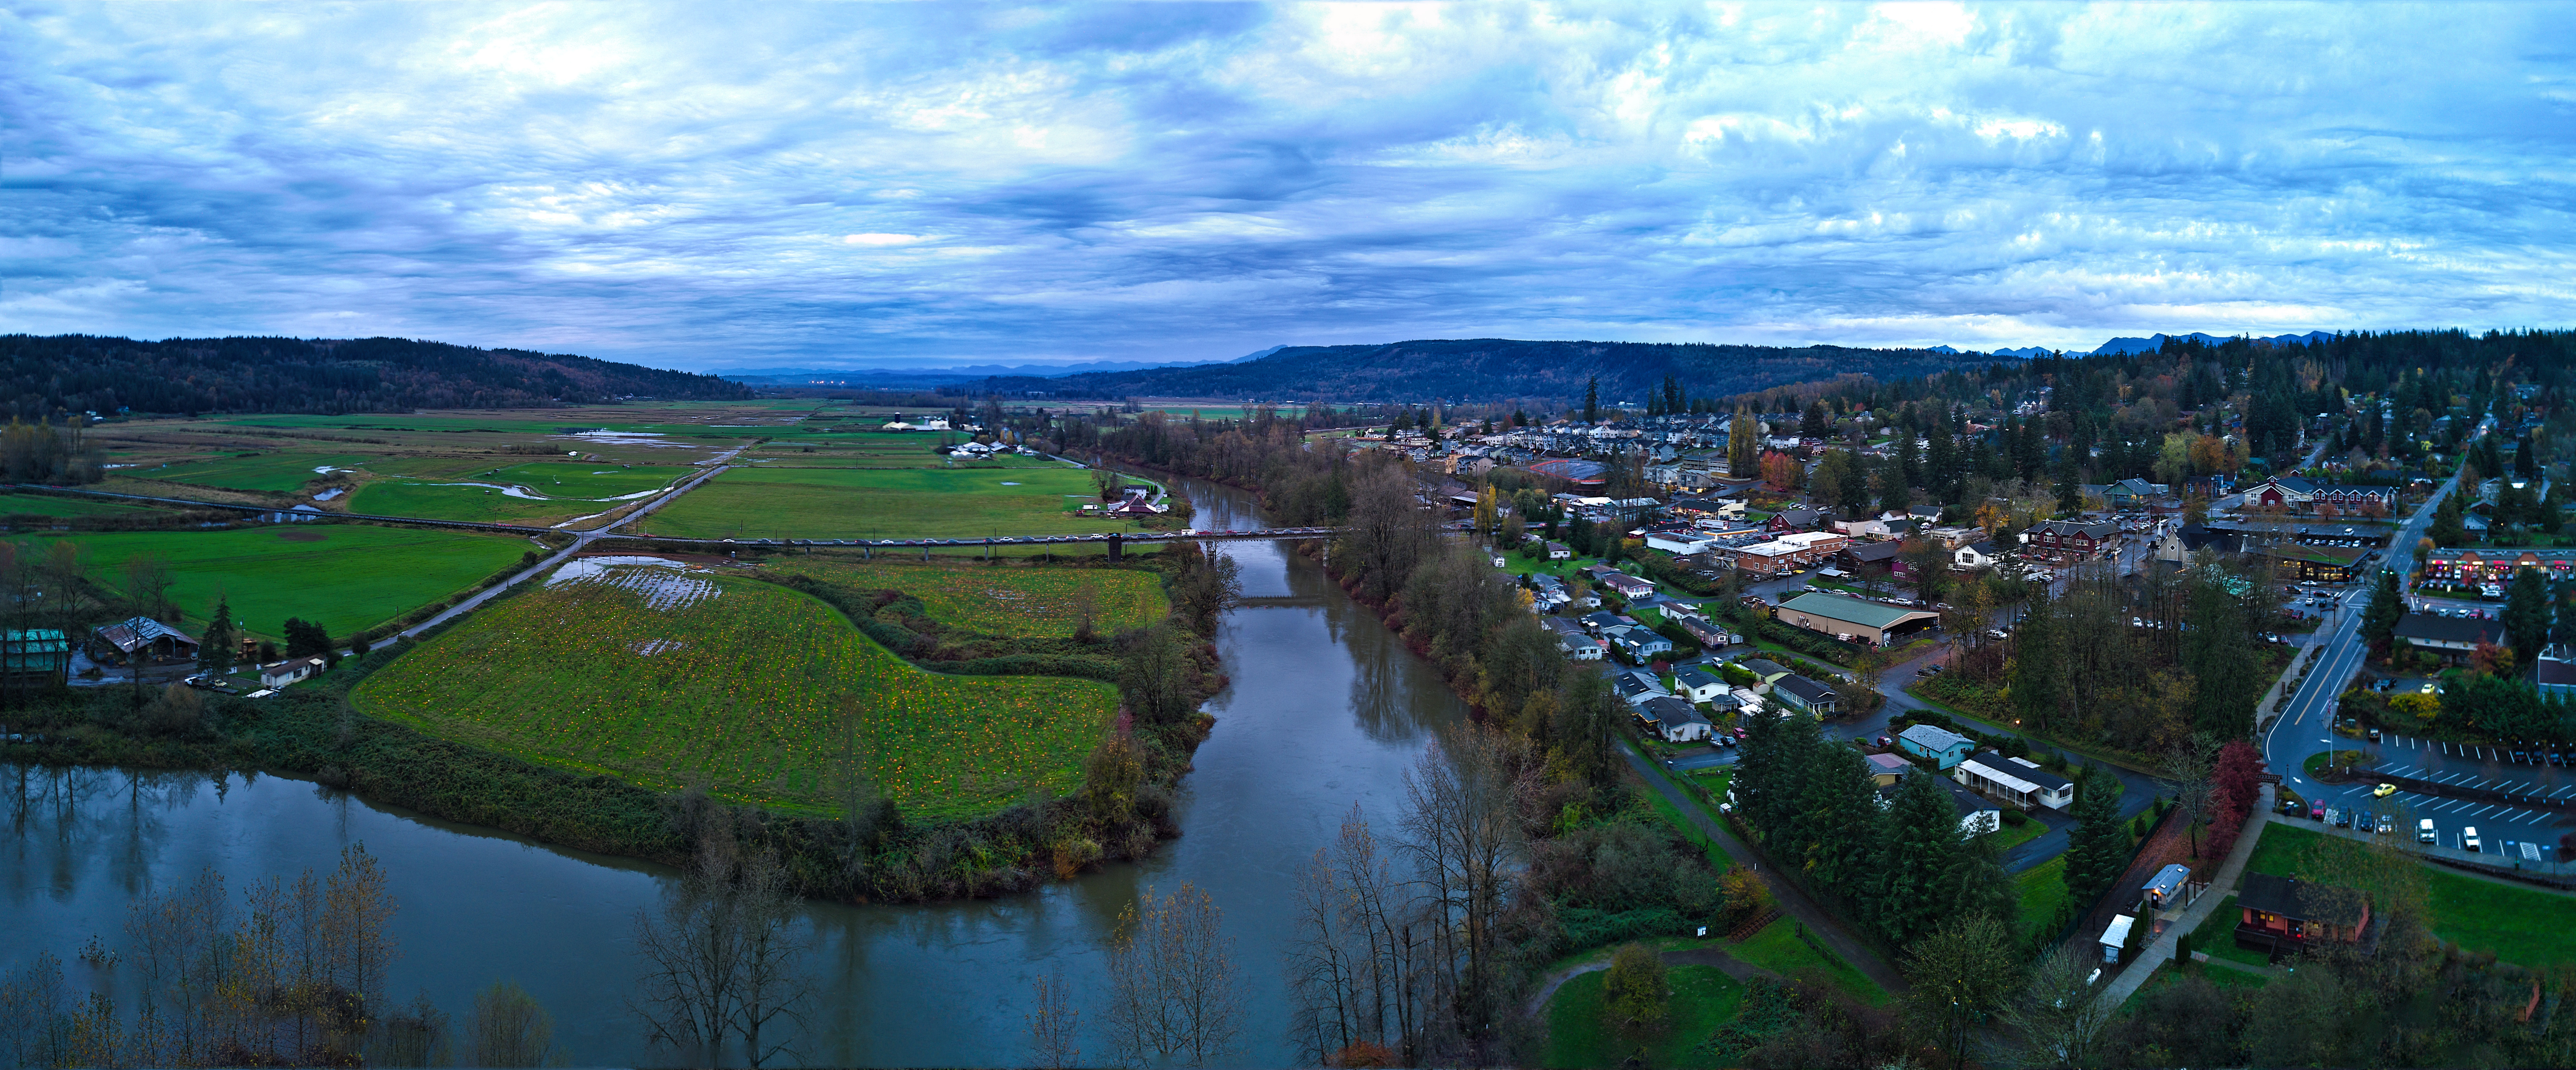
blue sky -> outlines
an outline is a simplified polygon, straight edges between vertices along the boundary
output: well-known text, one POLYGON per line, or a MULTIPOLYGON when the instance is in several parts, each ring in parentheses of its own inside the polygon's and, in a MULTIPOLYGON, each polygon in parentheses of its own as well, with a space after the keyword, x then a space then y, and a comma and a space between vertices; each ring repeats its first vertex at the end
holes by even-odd
POLYGON ((1270 346, 1472 336, 2088 348, 2116 334, 2565 325, 2576 289, 2576 5, 1421 5, 1268 6, 621 3, 608 4, 23 4, 0 9, 0 330, 39 333, 397 335, 592 354, 691 368, 1227 358, 1270 346))

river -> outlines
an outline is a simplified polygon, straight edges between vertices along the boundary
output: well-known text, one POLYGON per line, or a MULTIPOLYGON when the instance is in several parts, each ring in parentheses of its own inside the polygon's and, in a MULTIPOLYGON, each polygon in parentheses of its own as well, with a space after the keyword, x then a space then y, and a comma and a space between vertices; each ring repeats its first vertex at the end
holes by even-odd
MULTIPOLYGON (((1231 685, 1205 705, 1218 721, 1178 794, 1181 835, 1142 864, 1122 864, 1010 898, 921 906, 810 906, 822 995, 796 1053, 801 1062, 841 1065, 1029 1065, 1025 1018, 1032 983, 1043 972, 1061 972, 1077 994, 1085 1062, 1105 1062, 1109 1050, 1097 1031, 1106 934, 1117 912, 1146 886, 1199 885, 1222 909, 1248 1013, 1231 1064, 1290 1063, 1282 959, 1295 877, 1356 802, 1382 833, 1391 831, 1403 773, 1438 727, 1464 717, 1465 707, 1375 619, 1283 543, 1213 543, 1240 563, 1246 604, 1226 617, 1217 640, 1231 685)), ((344 844, 363 842, 388 870, 400 909, 393 926, 402 949, 387 990, 403 1001, 419 990, 460 1020, 474 990, 502 978, 521 984, 554 1014, 557 1040, 577 1066, 668 1060, 645 1045, 627 1002, 637 968, 628 937, 635 912, 655 904, 673 879, 664 867, 573 851, 379 805, 292 779, 173 777, 100 769, 65 772, 0 768, 8 831, 0 843, 0 889, 9 923, 0 927, 0 964, 14 972, 40 949, 62 956, 74 987, 117 987, 75 956, 93 935, 116 948, 130 901, 146 887, 173 888, 211 866, 235 889, 265 877, 331 871, 344 844)), ((1249 494, 1183 480, 1200 529, 1262 527, 1249 494)))

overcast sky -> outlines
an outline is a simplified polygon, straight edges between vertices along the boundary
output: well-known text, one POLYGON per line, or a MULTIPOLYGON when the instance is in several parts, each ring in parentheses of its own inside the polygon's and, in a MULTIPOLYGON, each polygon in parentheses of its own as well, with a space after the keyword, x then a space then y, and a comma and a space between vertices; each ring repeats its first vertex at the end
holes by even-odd
POLYGON ((21 4, 0 21, 0 331, 129 335, 397 335, 600 355, 691 368, 1234 357, 1267 346, 1474 336, 2089 348, 2116 334, 2567 325, 2576 287, 2576 5, 1688 6, 664 4, 597 4, 21 4))

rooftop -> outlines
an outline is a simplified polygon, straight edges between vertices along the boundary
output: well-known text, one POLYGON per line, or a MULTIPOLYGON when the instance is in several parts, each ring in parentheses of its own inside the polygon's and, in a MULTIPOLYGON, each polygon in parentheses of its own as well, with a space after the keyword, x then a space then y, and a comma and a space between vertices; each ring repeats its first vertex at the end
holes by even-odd
POLYGON ((1914 617, 1932 615, 1921 611, 1887 605, 1845 595, 1811 591, 1781 603, 1779 609, 1783 612, 1796 611, 1879 629, 1892 627, 1914 617))

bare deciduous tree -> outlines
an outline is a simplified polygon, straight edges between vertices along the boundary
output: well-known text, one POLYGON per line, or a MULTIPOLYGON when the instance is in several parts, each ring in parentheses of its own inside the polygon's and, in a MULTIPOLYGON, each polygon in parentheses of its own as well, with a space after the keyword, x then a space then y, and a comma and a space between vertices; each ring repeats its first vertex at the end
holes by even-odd
POLYGON ((1499 995, 1505 972, 1497 930, 1524 838, 1516 810, 1520 774, 1510 740, 1498 729, 1469 723, 1448 731, 1406 773, 1405 849, 1413 858, 1422 889, 1437 920, 1432 936, 1440 969, 1434 973, 1459 1039, 1473 1048, 1489 1042, 1488 1033, 1510 1012, 1499 995))
POLYGON ((1136 1065, 1176 1061, 1204 1067, 1231 1049, 1243 1012, 1230 953, 1231 941, 1222 934, 1222 914, 1205 892, 1188 883, 1159 900, 1150 889, 1123 910, 1110 940, 1111 999, 1105 1015, 1113 1047, 1122 1061, 1136 1065))
POLYGON ((1081 1011, 1071 1005, 1068 987, 1059 974, 1041 974, 1034 984, 1033 1009, 1027 1016, 1033 1051, 1037 1058, 1037 1065, 1045 1070, 1063 1070, 1078 1065, 1081 1053, 1075 1039, 1081 1011))
POLYGON ((800 1021, 812 992, 812 980, 799 964, 811 945, 775 851, 763 850, 744 856, 732 834, 732 818, 720 810, 700 820, 697 858, 657 912, 638 911, 635 921, 636 950, 646 964, 633 1010, 647 1022, 649 1041, 670 1045, 704 1061, 715 1062, 729 1036, 742 1040, 745 1060, 755 1068, 787 1049, 774 1027, 782 1021, 800 1021))
POLYGON ((550 1014, 533 997, 511 981, 499 981, 477 993, 466 1020, 462 1047, 470 1066, 524 1068, 553 1065, 561 1060, 552 1040, 553 1023, 550 1014))

